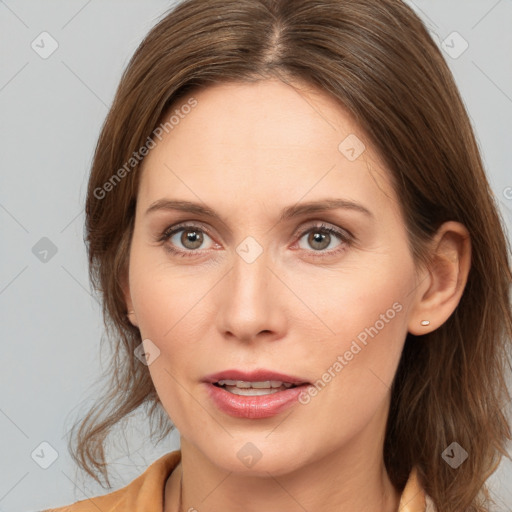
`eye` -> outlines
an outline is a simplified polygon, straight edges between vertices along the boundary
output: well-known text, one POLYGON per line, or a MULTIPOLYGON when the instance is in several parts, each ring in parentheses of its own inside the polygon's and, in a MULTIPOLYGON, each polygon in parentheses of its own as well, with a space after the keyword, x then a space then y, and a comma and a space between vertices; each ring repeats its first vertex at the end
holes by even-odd
MULTIPOLYGON (((167 241, 166 248, 170 252, 184 257, 196 255, 198 249, 200 249, 205 240, 205 236, 211 239, 207 233, 205 228, 192 224, 181 224, 166 229, 158 239, 159 241, 163 242, 167 241)), ((201 249, 207 249, 209 247, 204 248, 201 249)))
POLYGON ((299 243, 307 234, 306 244, 310 247, 299 247, 309 252, 318 253, 320 254, 313 254, 313 257, 331 255, 337 253, 345 249, 347 244, 349 244, 351 240, 351 235, 343 230, 321 223, 321 224, 313 226, 303 231, 299 235, 299 243), (333 246, 333 242, 334 244, 337 238, 338 244, 333 246), (313 251, 309 250, 311 247, 313 251), (330 247, 327 251, 326 249, 330 247))
MULTIPOLYGON (((344 230, 322 223, 301 231, 297 236, 299 239, 299 248, 309 253, 314 257, 321 257, 330 256, 338 253, 344 250, 350 243, 352 239, 352 235, 344 230), (307 234, 307 238, 306 242, 312 250, 307 247, 300 246, 300 242, 307 234), (332 245, 336 238, 339 242, 333 249, 332 245)), ((156 239, 160 242, 167 242, 165 246, 166 250, 173 254, 183 257, 197 256, 202 251, 213 247, 202 247, 205 241, 205 237, 211 239, 207 232, 209 230, 205 227, 193 224, 179 224, 168 228, 156 239)))

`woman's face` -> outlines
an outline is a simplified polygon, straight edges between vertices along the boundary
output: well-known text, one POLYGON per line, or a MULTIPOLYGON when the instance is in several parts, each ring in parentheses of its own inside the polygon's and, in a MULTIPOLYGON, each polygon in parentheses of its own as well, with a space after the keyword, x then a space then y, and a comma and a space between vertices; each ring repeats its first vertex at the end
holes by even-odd
POLYGON ((390 184, 389 175, 370 146, 362 147, 363 134, 345 110, 322 92, 300 91, 275 79, 249 84, 221 84, 204 89, 194 95, 196 103, 185 99, 174 107, 172 126, 143 161, 130 256, 128 306, 136 312, 130 318, 139 327, 149 356, 149 371, 162 404, 182 436, 183 446, 228 471, 280 474, 319 460, 329 454, 362 454, 372 446, 377 454, 382 444, 392 381, 398 364, 414 302, 417 277, 398 200, 390 184), (191 202, 191 209, 172 209, 170 201, 191 202), (332 201, 335 207, 314 210, 310 205, 332 201), (235 381, 258 382, 248 389, 235 381))

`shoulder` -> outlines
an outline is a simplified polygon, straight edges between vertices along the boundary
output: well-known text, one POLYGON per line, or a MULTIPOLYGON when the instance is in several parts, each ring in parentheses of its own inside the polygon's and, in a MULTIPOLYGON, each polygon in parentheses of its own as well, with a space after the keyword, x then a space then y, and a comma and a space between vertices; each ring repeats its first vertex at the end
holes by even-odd
POLYGON ((44 510, 41 512, 99 512, 97 511, 108 512, 130 510, 141 510, 145 508, 153 510, 163 510, 163 491, 168 478, 181 459, 181 452, 177 450, 166 454, 155 461, 144 472, 125 487, 105 495, 85 499, 66 506, 44 510))

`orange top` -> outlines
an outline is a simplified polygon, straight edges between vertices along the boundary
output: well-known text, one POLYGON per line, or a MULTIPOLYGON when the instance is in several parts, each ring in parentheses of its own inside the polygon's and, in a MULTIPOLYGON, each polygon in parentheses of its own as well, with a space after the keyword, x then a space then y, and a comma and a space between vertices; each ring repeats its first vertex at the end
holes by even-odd
MULTIPOLYGON (((166 454, 155 461, 138 477, 126 486, 109 494, 79 501, 71 505, 53 509, 47 509, 41 512, 149 512, 156 512, 163 511, 165 485, 168 478, 181 459, 181 451, 177 450, 166 454)), ((418 480, 416 468, 413 468, 401 496, 398 512, 436 512, 433 502, 424 492, 418 480)))

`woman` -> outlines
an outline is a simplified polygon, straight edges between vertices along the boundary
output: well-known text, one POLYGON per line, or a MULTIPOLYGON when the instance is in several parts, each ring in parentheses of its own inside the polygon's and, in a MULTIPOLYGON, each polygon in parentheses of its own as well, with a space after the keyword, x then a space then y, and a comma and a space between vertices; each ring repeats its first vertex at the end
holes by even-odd
POLYGON ((125 72, 96 148, 86 202, 86 225, 91 281, 103 298, 105 321, 115 347, 109 391, 75 430, 74 459, 100 482, 108 477, 103 448, 111 428, 141 405, 147 405, 161 439, 176 425, 182 448, 162 457, 125 488, 57 510, 268 511, 488 511, 490 503, 485 481, 498 465, 511 434, 501 409, 510 399, 504 380, 512 325, 508 247, 468 117, 451 74, 425 27, 411 9, 398 0, 239 0, 235 2, 188 0, 175 7, 144 39, 125 72))

